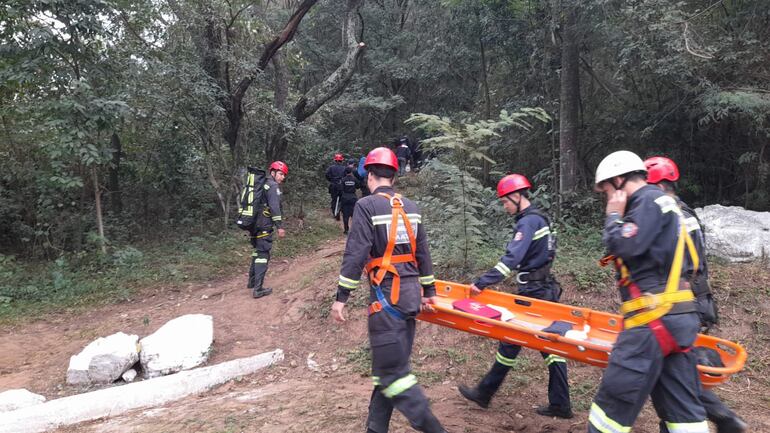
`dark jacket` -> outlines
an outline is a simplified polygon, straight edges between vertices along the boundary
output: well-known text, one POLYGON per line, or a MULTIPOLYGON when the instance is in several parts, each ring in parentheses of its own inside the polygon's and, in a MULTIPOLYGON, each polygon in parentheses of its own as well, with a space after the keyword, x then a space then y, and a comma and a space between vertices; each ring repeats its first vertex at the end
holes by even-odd
POLYGON ((409 160, 411 157, 411 151, 409 147, 405 144, 403 143, 397 147, 395 152, 398 159, 404 159, 409 160))
POLYGON ((325 175, 326 179, 330 182, 330 184, 334 185, 338 184, 341 179, 345 176, 345 165, 336 163, 330 166, 329 166, 327 170, 325 175))
MULTIPOLYGON (((679 207, 674 199, 655 186, 647 185, 638 190, 628 198, 624 217, 614 213, 606 217, 603 235, 603 241, 609 253, 622 259, 629 270, 631 280, 638 285, 642 292, 661 293, 665 290, 666 284, 671 267, 679 234, 679 207)), ((621 300, 626 301, 631 298, 627 287, 620 288, 621 300)), ((683 307, 676 312, 685 312, 683 307)), ((681 277, 686 278, 684 271, 681 277)))
POLYGON ((257 227, 263 231, 270 231, 274 228, 281 228, 282 224, 281 200, 281 193, 279 185, 272 176, 268 176, 264 186, 265 190, 265 198, 263 206, 257 220, 257 227))
MULTIPOLYGON (((352 290, 358 286, 365 265, 371 257, 382 257, 388 242, 388 233, 392 216, 392 210, 389 200, 376 193, 383 192, 392 196, 396 192, 390 187, 380 187, 370 196, 360 199, 355 205, 352 223, 346 245, 338 284, 337 301, 346 302, 352 290)), ((426 297, 435 296, 435 282, 426 232, 422 224, 419 208, 410 199, 402 198, 404 209, 416 236, 416 251, 417 267, 412 263, 400 263, 395 266, 401 278, 401 291, 399 303, 395 307, 405 313, 412 313, 419 310, 421 294, 420 284, 426 297)), ((400 222, 396 243, 393 254, 408 254, 411 248, 406 230, 400 222)), ((393 276, 389 272, 381 284, 384 293, 388 296, 393 276)))
POLYGON ((524 272, 530 272, 541 268, 551 263, 555 257, 555 241, 548 222, 540 213, 535 205, 531 205, 515 217, 515 234, 507 246, 505 254, 495 266, 473 283, 481 289, 500 282, 510 275, 519 271, 524 272))
POLYGON ((357 199, 356 190, 362 188, 360 183, 353 173, 349 173, 341 179, 342 193, 342 200, 343 204, 347 204, 354 203, 357 199))

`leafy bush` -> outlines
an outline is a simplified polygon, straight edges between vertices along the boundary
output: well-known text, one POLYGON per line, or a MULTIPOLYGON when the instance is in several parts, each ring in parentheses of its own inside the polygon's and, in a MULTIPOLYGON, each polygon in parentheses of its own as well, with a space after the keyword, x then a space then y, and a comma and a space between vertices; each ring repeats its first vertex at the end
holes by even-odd
POLYGON ((442 270, 458 273, 473 271, 491 266, 498 258, 511 234, 509 226, 510 220, 491 189, 482 187, 479 181, 455 166, 433 159, 419 173, 419 185, 416 198, 421 206, 425 224, 431 245, 432 258, 442 270))

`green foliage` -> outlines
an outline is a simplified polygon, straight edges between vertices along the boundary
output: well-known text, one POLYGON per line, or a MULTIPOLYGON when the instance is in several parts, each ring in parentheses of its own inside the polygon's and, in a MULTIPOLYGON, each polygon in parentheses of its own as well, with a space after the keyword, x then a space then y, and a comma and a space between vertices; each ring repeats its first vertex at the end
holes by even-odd
POLYGON ((419 188, 415 197, 421 207, 424 225, 427 229, 431 246, 432 259, 445 272, 456 275, 469 271, 485 268, 494 263, 507 241, 506 237, 512 233, 506 223, 510 221, 491 189, 482 187, 479 181, 457 167, 434 159, 419 172, 419 188))
POLYGON ((464 166, 468 159, 477 160, 485 160, 491 163, 495 162, 486 155, 490 148, 490 139, 501 138, 500 131, 510 127, 515 127, 527 131, 532 130, 532 124, 528 121, 535 120, 546 123, 552 119, 542 108, 523 108, 510 114, 506 109, 501 111, 498 120, 481 120, 473 122, 468 119, 458 122, 453 122, 450 118, 420 113, 412 114, 404 123, 424 132, 432 138, 422 140, 422 146, 429 148, 451 150, 455 160, 460 164, 464 166))

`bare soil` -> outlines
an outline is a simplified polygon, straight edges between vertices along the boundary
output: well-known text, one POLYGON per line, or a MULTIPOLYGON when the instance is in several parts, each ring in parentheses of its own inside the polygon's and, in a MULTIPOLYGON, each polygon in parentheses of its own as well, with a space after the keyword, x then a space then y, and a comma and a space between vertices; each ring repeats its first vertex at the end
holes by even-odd
MULTIPOLYGON (((55 314, 0 330, 0 390, 23 387, 52 399, 89 390, 65 385, 67 361, 93 339, 120 331, 146 336, 172 318, 189 313, 204 313, 214 316, 216 346, 209 363, 213 364, 280 348, 285 351, 285 360, 274 367, 164 406, 62 428, 58 432, 270 432, 363 432, 371 390, 366 330, 365 292, 354 293, 347 322, 337 326, 328 316, 344 245, 342 238, 322 245, 316 251, 289 261, 272 261, 266 283, 275 290, 272 295, 256 300, 245 287, 247 266, 231 270, 234 277, 210 283, 148 289, 129 302, 101 307, 80 315, 55 314), (308 357, 318 363, 318 372, 308 367, 308 357)), ((483 410, 463 400, 456 390, 459 383, 474 384, 494 360, 495 342, 420 321, 412 365, 432 403, 432 407, 449 432, 586 432, 587 410, 601 374, 600 369, 570 362, 569 370, 575 416, 572 420, 547 419, 534 414, 533 408, 546 401, 547 372, 538 353, 525 350, 489 409, 483 410)), ((716 392, 749 422, 753 432, 770 432, 770 383, 766 376, 768 371, 770 271, 760 265, 714 266, 713 277, 722 310, 723 325, 716 334, 743 343, 751 355, 745 370, 716 392)), ((563 302, 602 308, 613 308, 615 293, 609 287, 606 293, 574 292, 566 280, 563 302)), ((648 404, 636 425, 636 432, 657 432, 657 418, 648 404)), ((413 432, 401 415, 394 415, 391 432, 413 432)))

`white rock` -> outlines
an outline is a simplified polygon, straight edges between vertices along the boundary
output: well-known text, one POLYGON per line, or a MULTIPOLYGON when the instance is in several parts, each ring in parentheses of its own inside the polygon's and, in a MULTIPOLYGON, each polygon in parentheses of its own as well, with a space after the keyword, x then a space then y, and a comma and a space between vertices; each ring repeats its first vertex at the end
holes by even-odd
POLYGON ((71 357, 67 374, 67 383, 75 385, 88 384, 99 384, 110 383, 120 378, 122 374, 139 360, 138 335, 128 335, 120 332, 107 337, 99 338, 88 345, 78 354, 71 357))
POLYGON ((306 363, 307 367, 311 370, 316 372, 320 371, 319 365, 316 361, 312 359, 312 356, 314 356, 314 353, 311 353, 307 358, 306 363))
POLYGON ((13 389, 0 393, 0 412, 6 412, 42 403, 46 401, 46 397, 31 392, 25 389, 13 389))
POLYGON ((156 407, 189 395, 205 392, 214 386, 255 372, 282 360, 284 355, 282 350, 277 350, 247 358, 243 358, 225 362, 220 364, 182 372, 177 374, 76 395, 61 398, 38 405, 0 413, 0 433, 35 433, 53 430, 61 426, 102 418, 115 416, 134 409, 156 407))
POLYGON ((206 362, 213 344, 213 319, 211 315, 191 314, 178 317, 166 323, 154 333, 144 338, 140 342, 141 349, 140 360, 146 378, 152 378, 194 368, 206 362))
POLYGON ((770 256, 770 212, 761 212, 749 211, 737 206, 710 205, 695 210, 705 228, 707 251, 711 255, 723 258, 733 262, 745 262, 770 256))
POLYGON ((133 369, 130 369, 127 371, 121 376, 123 380, 127 383, 129 383, 133 381, 137 376, 137 372, 133 369))

